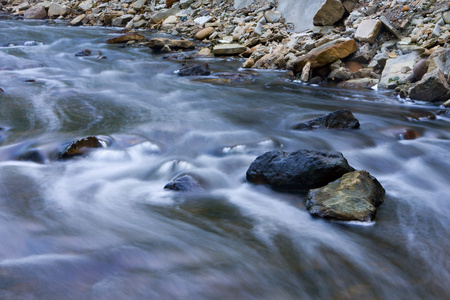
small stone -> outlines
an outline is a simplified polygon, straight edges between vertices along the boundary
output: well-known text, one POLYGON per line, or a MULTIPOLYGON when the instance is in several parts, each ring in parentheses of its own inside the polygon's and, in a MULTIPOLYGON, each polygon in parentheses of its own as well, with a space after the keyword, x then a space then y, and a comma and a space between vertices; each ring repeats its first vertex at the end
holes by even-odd
POLYGON ((209 37, 215 30, 214 27, 208 27, 201 30, 194 35, 194 39, 201 40, 202 40, 209 37))
POLYGON ((203 191, 203 188, 197 179, 189 175, 185 175, 175 179, 171 182, 165 185, 164 188, 165 189, 174 191, 189 192, 203 191))
POLYGON ((212 56, 212 53, 210 49, 206 47, 204 47, 200 49, 196 54, 198 56, 212 56))
POLYGON ((95 148, 99 148, 103 147, 102 143, 101 142, 97 137, 93 136, 89 136, 89 137, 74 141, 65 148, 62 153, 59 154, 59 159, 63 160, 85 155, 90 149, 95 148))
POLYGON ((74 55, 76 56, 91 56, 92 53, 91 50, 87 49, 82 49, 84 50, 81 50, 74 55))

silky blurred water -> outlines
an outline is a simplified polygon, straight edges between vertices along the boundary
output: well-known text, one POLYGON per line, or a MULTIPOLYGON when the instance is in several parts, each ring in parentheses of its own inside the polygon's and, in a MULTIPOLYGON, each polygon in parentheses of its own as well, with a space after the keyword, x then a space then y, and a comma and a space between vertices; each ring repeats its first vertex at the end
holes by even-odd
MULTIPOLYGON (((103 42, 118 33, 114 29, 78 28, 25 21, 0 21, 0 44, 10 47, 0 47, 0 89, 0 148, 0 299, 448 299, 450 276, 450 197, 450 119, 439 117, 435 120, 409 121, 408 116, 425 112, 436 113, 440 107, 417 103, 402 102, 381 92, 367 91, 358 92, 305 85, 287 80, 284 72, 239 71, 241 61, 234 59, 196 59, 188 63, 209 62, 212 73, 239 72, 252 76, 253 80, 229 84, 176 76, 174 72, 182 67, 179 60, 156 55, 144 47, 120 47, 103 42), (354 168, 368 170, 386 189, 385 203, 379 208, 375 223, 364 226, 311 218, 305 208, 304 195, 279 193, 262 186, 254 186, 245 182, 245 171, 255 158, 267 150, 286 150, 313 149, 341 151, 354 168), (293 124, 343 108, 351 110, 361 123, 361 129, 352 131, 320 130, 308 132, 289 130, 293 124), (97 149, 82 159, 57 161, 57 153, 70 141, 95 134, 107 141, 108 147, 97 149), (164 185, 181 174, 192 174, 202 181, 206 191, 186 194, 163 190, 164 185), (400 128, 410 128, 421 134, 416 140, 401 140, 393 134, 400 128), (104 55, 107 59, 74 56, 83 48, 104 55), (19 41, 37 41, 34 46, 22 46, 19 41)), ((142 32, 149 38, 152 32, 142 32)))

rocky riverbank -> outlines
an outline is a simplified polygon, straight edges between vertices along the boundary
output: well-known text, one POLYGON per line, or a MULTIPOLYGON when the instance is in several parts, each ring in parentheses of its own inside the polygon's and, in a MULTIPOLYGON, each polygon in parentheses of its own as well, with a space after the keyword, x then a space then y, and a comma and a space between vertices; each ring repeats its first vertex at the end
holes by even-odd
MULTIPOLYGON (((28 19, 56 19, 65 20, 72 26, 109 26, 122 27, 127 31, 139 29, 149 29, 170 34, 177 39, 196 40, 195 47, 199 56, 220 55, 235 55, 243 58, 242 68, 291 70, 293 77, 307 83, 335 85, 345 88, 376 88, 392 90, 395 95, 414 100, 443 103, 450 98, 450 52, 448 48, 450 39, 450 2, 441 0, 423 0, 411 1, 401 0, 379 1, 337 0, 322 0, 323 4, 314 15, 312 29, 295 33, 294 25, 286 20, 277 7, 278 1, 243 1, 221 0, 172 0, 72 1, 1 0, 0 9, 16 16, 28 19)), ((131 44, 149 45, 147 40, 127 38, 121 41, 131 44)), ((164 42, 154 51, 167 52, 176 51, 164 42)))

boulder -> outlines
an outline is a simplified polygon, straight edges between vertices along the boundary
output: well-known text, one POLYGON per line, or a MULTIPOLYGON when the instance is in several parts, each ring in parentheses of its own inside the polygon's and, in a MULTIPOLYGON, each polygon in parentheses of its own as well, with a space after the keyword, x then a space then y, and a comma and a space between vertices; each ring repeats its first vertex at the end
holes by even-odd
POLYGON ((311 215, 340 220, 349 221, 370 221, 374 220, 378 206, 383 202, 383 197, 385 193, 384 189, 378 181, 366 171, 354 171, 344 175, 339 179, 321 188, 310 190, 306 198, 306 207, 311 215))
POLYGON ((40 6, 41 5, 37 5, 30 8, 26 11, 25 10, 24 17, 26 19, 43 19, 47 17, 47 12, 44 7, 40 6))
POLYGON ((447 100, 450 96, 450 92, 448 83, 443 73, 440 69, 436 69, 424 75, 422 79, 418 82, 410 89, 409 94, 410 98, 414 100, 418 100, 430 102, 443 101, 447 100))
POLYGON ((202 40, 209 37, 215 30, 214 27, 208 27, 201 30, 194 35, 194 39, 201 40, 202 40))
POLYGON ((237 55, 242 53, 246 51, 247 47, 237 44, 220 44, 222 45, 218 45, 214 46, 213 50, 213 54, 216 55, 237 55))
POLYGON ((174 40, 166 38, 154 38, 149 41, 148 46, 150 48, 155 51, 159 52, 160 51, 165 47, 169 47, 171 49, 176 50, 180 49, 185 50, 190 50, 195 49, 195 45, 193 42, 186 40, 174 40))
POLYGON ((90 149, 95 148, 99 148, 103 147, 102 143, 101 142, 97 137, 93 136, 89 136, 89 137, 74 141, 71 143, 60 153, 58 158, 62 160, 69 159, 87 154, 90 149))
POLYGON ((312 50, 307 54, 302 56, 296 60, 293 64, 293 68, 295 73, 300 73, 303 69, 307 62, 311 62, 311 68, 318 68, 329 64, 346 57, 351 54, 357 51, 357 45, 354 39, 348 39, 342 38, 327 43, 316 48, 312 50))
POLYGON ((107 44, 124 43, 131 41, 139 41, 147 39, 143 36, 137 33, 133 32, 130 33, 124 34, 107 40, 106 42, 107 44))
POLYGON ((264 13, 265 21, 266 19, 267 23, 278 23, 282 16, 282 13, 279 11, 273 11, 269 10, 264 13))
POLYGON ((419 55, 417 52, 411 52, 411 53, 394 58, 388 59, 384 68, 379 82, 378 87, 382 89, 394 88, 399 85, 406 83, 407 79, 412 75, 412 70, 404 72, 407 70, 403 67, 413 67, 416 59, 419 55))
POLYGON ((189 192, 201 191, 204 189, 203 188, 197 179, 189 175, 185 175, 175 179, 169 183, 164 186, 164 189, 176 191, 189 192))
POLYGON ((333 25, 342 18, 345 12, 345 9, 342 4, 341 0, 326 0, 324 4, 320 8, 314 16, 313 21, 314 26, 329 26, 333 25))
POLYGON ((83 20, 86 16, 85 14, 82 14, 73 19, 70 23, 71 26, 76 26, 81 25, 81 24, 83 20))
POLYGON ((298 124, 292 127, 292 129, 299 130, 327 129, 356 129, 360 127, 360 123, 349 110, 339 110, 317 118, 304 122, 298 124))
POLYGON ((376 40, 380 32, 382 25, 381 21, 373 19, 369 20, 363 20, 358 26, 357 30, 355 34, 355 39, 356 39, 362 42, 367 42, 371 44, 375 43, 376 40))
POLYGON ((202 64, 200 64, 192 66, 189 66, 179 70, 177 74, 179 76, 207 76, 211 74, 210 70, 209 69, 209 65, 206 63, 202 64))
POLYGON ((321 187, 339 178, 346 173, 353 171, 346 160, 341 153, 333 151, 300 150, 292 153, 277 151, 270 151, 256 158, 252 163, 246 173, 246 177, 249 182, 256 184, 266 184, 277 190, 292 191, 306 191, 313 188, 321 187))
POLYGON ((130 14, 126 14, 117 17, 112 20, 111 25, 115 27, 122 27, 124 26, 134 18, 134 15, 130 14))
POLYGON ((138 10, 142 9, 147 2, 147 0, 139 0, 137 1, 132 4, 132 8, 135 8, 133 9, 138 10))
POLYGON ((78 6, 78 8, 84 10, 82 11, 87 11, 91 9, 92 9, 93 5, 93 1, 92 0, 89 0, 81 2, 78 6))
POLYGON ((378 79, 368 78, 361 78, 357 79, 353 79, 338 83, 337 87, 347 89, 353 89, 357 90, 364 89, 370 89, 378 83, 378 79))
POLYGON ((48 10, 48 16, 51 17, 65 16, 68 12, 68 8, 65 6, 55 3, 51 3, 48 10))

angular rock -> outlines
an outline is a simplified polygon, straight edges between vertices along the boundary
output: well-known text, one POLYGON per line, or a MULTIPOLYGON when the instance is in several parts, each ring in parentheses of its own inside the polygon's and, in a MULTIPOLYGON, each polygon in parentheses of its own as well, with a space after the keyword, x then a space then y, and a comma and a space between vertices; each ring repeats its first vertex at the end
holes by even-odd
POLYGON ((266 19, 267 23, 278 23, 282 16, 282 13, 278 11, 273 11, 269 10, 271 11, 266 11, 264 15, 265 19, 266 19))
POLYGON ((430 102, 443 101, 447 100, 450 96, 450 92, 448 83, 442 71, 438 69, 436 69, 424 75, 422 79, 418 82, 410 89, 409 94, 410 98, 414 100, 418 100, 430 102))
POLYGON ((194 39, 201 40, 202 40, 209 37, 215 30, 214 27, 208 27, 201 30, 194 35, 194 39))
POLYGON ((160 30, 165 31, 172 29, 178 22, 178 20, 177 16, 173 15, 168 17, 163 21, 163 22, 160 28, 160 30))
POLYGON ((403 37, 403 35, 394 27, 392 25, 385 16, 381 16, 379 19, 382 23, 388 30, 390 32, 394 35, 395 35, 397 39, 402 39, 403 37))
POLYGON ((113 19, 111 25, 115 27, 120 27, 124 26, 133 19, 134 16, 131 14, 126 14, 117 17, 113 19))
POLYGON ((195 2, 195 0, 180 0, 180 8, 183 9, 189 8, 189 6, 195 2))
POLYGON ((51 3, 48 10, 48 16, 51 17, 65 16, 68 12, 68 8, 65 6, 55 3, 51 3))
POLYGON ((373 44, 376 40, 380 32, 382 25, 381 21, 373 19, 369 20, 363 20, 358 26, 357 30, 355 34, 355 39, 356 39, 362 42, 367 42, 373 44))
POLYGON ((130 33, 124 34, 107 40, 106 42, 107 44, 124 43, 131 41, 139 41, 147 39, 143 36, 137 33, 133 32, 130 33))
POLYGON ((237 44, 222 44, 220 45, 216 45, 213 49, 213 54, 216 55, 237 55, 246 51, 247 47, 237 44))
POLYGON ((412 52, 408 54, 400 56, 396 58, 388 59, 382 73, 378 87, 382 89, 394 88, 399 85, 406 83, 409 76, 412 75, 412 68, 411 71, 403 72, 405 71, 404 66, 412 67, 415 63, 415 61, 418 56, 418 52, 412 52))
POLYGON ((359 79, 353 79, 338 83, 337 87, 341 88, 350 89, 357 89, 355 90, 364 89, 370 89, 379 82, 378 81, 377 79, 369 78, 361 78, 359 79))
POLYGON ((75 26, 81 25, 81 24, 83 20, 86 16, 87 15, 83 14, 81 15, 80 15, 73 19, 70 23, 70 25, 75 26))
POLYGON ((311 215, 340 220, 349 221, 370 221, 374 220, 378 206, 383 202, 383 197, 385 193, 384 189, 378 181, 366 171, 354 171, 344 175, 339 179, 321 188, 312 190, 308 194, 306 198, 306 207, 311 215))
POLYGON ((345 9, 342 4, 341 0, 327 0, 321 7, 315 15, 313 19, 313 24, 316 26, 329 26, 333 25, 342 18, 345 12, 345 9))
POLYGON ((135 10, 139 10, 142 9, 147 2, 147 0, 139 0, 135 2, 134 2, 132 6, 135 10))
POLYGON ((40 6, 41 5, 37 5, 30 8, 26 11, 25 10, 24 17, 26 19, 43 19, 47 17, 47 12, 44 7, 40 6))
POLYGON ((99 148, 103 147, 102 143, 101 142, 97 137, 93 136, 89 136, 89 137, 74 141, 69 145, 60 153, 58 158, 62 160, 69 159, 79 156, 82 156, 86 154, 90 149, 95 148, 99 148))
POLYGON ((357 46, 356 42, 352 39, 338 39, 325 44, 312 50, 307 54, 302 56, 296 60, 293 64, 294 73, 298 73, 302 71, 307 62, 311 62, 311 68, 318 68, 329 64, 346 57, 351 54, 357 51, 357 46))
POLYGON ((166 0, 165 3, 166 3, 166 7, 171 8, 174 3, 180 1, 178 0, 166 0))
POLYGON ((206 63, 202 64, 200 64, 183 68, 184 69, 180 69, 177 74, 179 76, 207 76, 211 74, 211 73, 209 69, 209 65, 206 63))
POLYGON ((165 185, 164 189, 176 191, 189 192, 203 191, 203 188, 197 179, 189 175, 185 175, 175 179, 171 182, 165 185))
POLYGON ((182 49, 183 50, 190 50, 195 49, 195 45, 193 42, 186 40, 174 40, 166 38, 154 38, 149 41, 148 46, 150 48, 155 51, 160 51, 166 46, 174 50, 182 49))
POLYGON ((246 176, 248 181, 255 184, 267 184, 273 188, 278 190, 293 191, 305 191, 314 188, 321 187, 339 178, 343 175, 354 170, 348 163, 341 153, 333 151, 300 150, 292 153, 288 153, 280 151, 274 151, 268 152, 256 158, 252 163, 247 171, 246 176))
POLYGON ((92 0, 89 0, 81 2, 78 6, 78 8, 82 9, 83 11, 87 11, 91 9, 92 9, 93 5, 93 1, 92 0))
POLYGON ((292 127, 292 129, 299 130, 327 129, 356 129, 360 127, 360 123, 349 110, 339 110, 317 118, 304 122, 298 124, 292 127))

